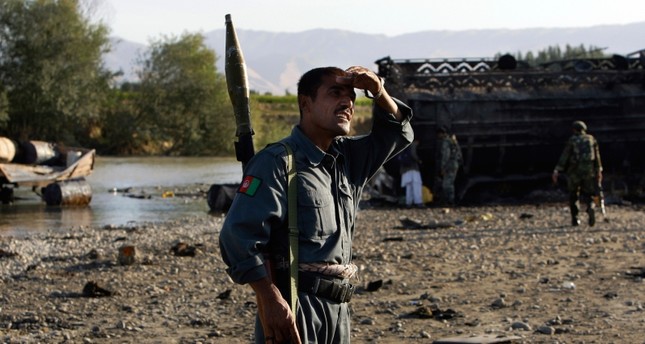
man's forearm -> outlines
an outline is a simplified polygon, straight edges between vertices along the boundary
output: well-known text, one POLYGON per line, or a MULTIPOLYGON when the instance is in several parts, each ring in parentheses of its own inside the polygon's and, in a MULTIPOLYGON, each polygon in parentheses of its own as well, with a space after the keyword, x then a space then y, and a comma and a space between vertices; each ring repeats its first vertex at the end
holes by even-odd
POLYGON ((293 313, 290 309, 288 303, 282 296, 278 289, 268 276, 259 280, 249 283, 255 292, 258 304, 258 313, 263 329, 265 336, 265 342, 280 343, 284 341, 289 340, 293 343, 297 344, 301 343, 293 313))
POLYGON ((397 104, 387 92, 384 88, 382 96, 375 100, 377 106, 378 106, 387 112, 393 114, 397 121, 403 121, 403 115, 399 109, 397 104))
POLYGON ((266 277, 259 280, 248 283, 254 291, 258 297, 263 298, 282 297, 279 291, 273 282, 267 277, 266 277))

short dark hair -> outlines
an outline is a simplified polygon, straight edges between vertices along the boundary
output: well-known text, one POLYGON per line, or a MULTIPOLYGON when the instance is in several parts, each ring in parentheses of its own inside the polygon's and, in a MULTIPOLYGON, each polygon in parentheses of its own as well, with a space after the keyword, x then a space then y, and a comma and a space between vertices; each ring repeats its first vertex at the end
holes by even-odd
POLYGON ((298 96, 302 95, 310 97, 315 100, 318 89, 323 83, 323 77, 328 76, 341 76, 345 75, 345 71, 337 67, 319 67, 311 70, 302 75, 298 83, 298 96))

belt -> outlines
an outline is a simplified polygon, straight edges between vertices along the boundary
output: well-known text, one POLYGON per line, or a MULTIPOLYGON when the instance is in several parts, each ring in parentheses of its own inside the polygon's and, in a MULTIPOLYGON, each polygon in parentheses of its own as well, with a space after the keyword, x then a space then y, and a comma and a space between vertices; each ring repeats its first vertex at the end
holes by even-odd
POLYGON ((318 277, 310 274, 304 273, 301 271, 299 274, 299 283, 298 287, 299 291, 307 293, 336 302, 341 303, 349 302, 355 290, 355 286, 349 283, 345 283, 333 280, 318 277))

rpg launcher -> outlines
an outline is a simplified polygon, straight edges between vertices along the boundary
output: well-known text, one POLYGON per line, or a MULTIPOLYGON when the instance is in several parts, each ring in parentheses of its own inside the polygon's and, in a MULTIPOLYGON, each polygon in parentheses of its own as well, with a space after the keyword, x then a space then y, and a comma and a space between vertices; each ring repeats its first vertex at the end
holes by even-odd
MULTIPOLYGON (((242 162, 243 170, 247 163, 255 155, 252 137, 254 133, 251 124, 250 114, 249 95, 246 67, 243 56, 231 18, 230 14, 225 15, 226 35, 225 72, 228 92, 233 106, 236 124, 236 135, 238 139, 234 142, 236 155, 238 161, 242 162)), ((236 190, 239 185, 235 184, 212 184, 207 194, 207 200, 210 210, 216 212, 227 211, 231 204, 236 190)))
POLYGON ((246 67, 244 59, 231 18, 230 14, 225 15, 226 35, 225 72, 229 96, 233 106, 236 124, 236 135, 238 139, 235 143, 236 159, 241 162, 243 167, 255 155, 252 136, 254 133, 251 124, 248 81, 246 67))

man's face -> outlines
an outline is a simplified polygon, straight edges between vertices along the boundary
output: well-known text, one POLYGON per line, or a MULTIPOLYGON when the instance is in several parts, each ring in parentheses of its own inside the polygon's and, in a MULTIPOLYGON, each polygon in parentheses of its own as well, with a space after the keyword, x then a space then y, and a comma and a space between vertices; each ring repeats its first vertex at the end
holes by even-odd
POLYGON ((303 108, 305 115, 303 120, 310 121, 313 127, 323 135, 333 137, 345 135, 349 134, 351 121, 354 113, 354 103, 356 96, 354 89, 350 86, 337 83, 335 76, 325 76, 321 85, 318 89, 315 101, 307 97, 303 108))

